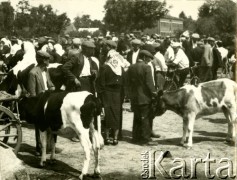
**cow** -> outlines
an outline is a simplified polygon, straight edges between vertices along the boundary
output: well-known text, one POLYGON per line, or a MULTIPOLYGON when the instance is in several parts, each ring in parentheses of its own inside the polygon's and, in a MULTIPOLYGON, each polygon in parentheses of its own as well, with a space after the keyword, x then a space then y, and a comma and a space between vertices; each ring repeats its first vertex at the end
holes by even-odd
POLYGON ((84 164, 83 165, 82 172, 79 178, 83 180, 83 176, 87 174, 89 166, 90 156, 90 150, 93 149, 95 158, 95 167, 94 171, 96 175, 100 175, 99 158, 99 151, 103 146, 103 139, 101 135, 94 127, 93 122, 93 118, 101 113, 102 108, 99 100, 95 96, 90 93, 86 91, 76 92, 65 92, 67 91, 55 92, 47 91, 34 97, 23 97, 19 102, 19 108, 21 117, 25 112, 25 117, 26 121, 32 121, 33 118, 35 123, 36 123, 40 130, 40 134, 42 146, 42 153, 40 163, 40 167, 44 167, 46 162, 46 157, 47 135, 50 135, 51 139, 51 148, 52 150, 50 159, 51 163, 55 161, 55 152, 56 134, 61 130, 67 127, 72 128, 78 136, 79 138, 85 154, 84 164))
POLYGON ((160 115, 164 114, 166 110, 170 110, 175 112, 183 118, 183 136, 181 140, 181 144, 185 146, 189 149, 191 148, 193 143, 192 138, 195 119, 197 119, 203 116, 208 115, 214 114, 221 111, 223 112, 228 122, 228 133, 226 139, 229 142, 234 142, 235 130, 236 119, 237 93, 237 85, 234 81, 227 79, 219 79, 217 80, 201 83, 196 87, 192 85, 187 85, 177 90, 168 92, 159 91, 156 100, 156 115, 160 116, 160 115), (187 144, 185 144, 187 132, 189 133, 188 140, 187 144))

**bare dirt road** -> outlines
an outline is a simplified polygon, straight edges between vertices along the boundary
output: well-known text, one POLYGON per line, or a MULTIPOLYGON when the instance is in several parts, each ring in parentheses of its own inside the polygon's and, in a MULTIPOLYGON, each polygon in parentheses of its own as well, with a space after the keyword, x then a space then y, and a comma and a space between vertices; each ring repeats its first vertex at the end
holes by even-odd
MULTIPOLYGON (((217 177, 216 171, 220 167, 228 165, 228 162, 218 163, 223 158, 229 158, 235 165, 235 147, 229 145, 225 142, 225 138, 227 130, 227 124, 224 117, 221 113, 205 117, 196 121, 195 126, 195 131, 193 137, 194 144, 192 149, 189 150, 179 145, 180 139, 182 135, 182 119, 171 111, 167 111, 163 116, 154 118, 154 130, 162 136, 160 139, 152 139, 157 142, 157 146, 140 146, 131 143, 131 135, 133 115, 131 112, 124 111, 123 132, 124 139, 116 146, 105 146, 103 150, 101 150, 101 179, 112 180, 130 180, 141 179, 142 168, 141 153, 148 151, 157 151, 157 158, 161 151, 170 151, 172 158, 166 158, 161 162, 164 169, 168 174, 172 167, 176 167, 182 163, 180 161, 175 163, 172 161, 176 158, 182 158, 186 162, 187 174, 191 174, 191 158, 202 158, 203 160, 207 158, 208 153, 210 153, 210 159, 214 159, 216 161, 210 163, 210 174, 215 175, 215 179, 219 179, 217 177)), ((34 155, 34 148, 35 144, 33 127, 23 124, 23 142, 18 156, 25 164, 32 180, 54 180, 77 179, 81 171, 84 155, 80 143, 71 142, 67 137, 59 137, 57 147, 62 148, 62 152, 56 156, 57 160, 56 164, 45 169, 38 169, 39 158, 34 155)), ((197 179, 207 179, 205 172, 205 163, 198 163, 196 169, 197 179)), ((156 168, 154 174, 158 180, 166 179, 156 168)), ((89 173, 93 174, 93 155, 92 158, 89 173)), ((177 175, 181 174, 180 169, 174 173, 177 175)), ((228 174, 227 170, 223 170, 222 175, 228 174)), ((71 138, 71 135, 66 136, 71 138)))

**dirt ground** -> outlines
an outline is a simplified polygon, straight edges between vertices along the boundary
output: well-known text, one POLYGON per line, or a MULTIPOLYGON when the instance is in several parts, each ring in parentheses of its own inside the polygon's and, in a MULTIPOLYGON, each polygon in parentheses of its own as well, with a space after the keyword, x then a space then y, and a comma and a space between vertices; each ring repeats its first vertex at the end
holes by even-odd
MULTIPOLYGON (((113 180, 130 180, 141 179, 142 167, 141 154, 149 150, 154 152, 157 151, 157 158, 161 151, 168 151, 171 153, 171 157, 166 158, 162 161, 162 165, 167 172, 173 167, 177 167, 180 163, 173 163, 174 158, 183 158, 187 163, 187 173, 190 174, 191 164, 191 158, 200 158, 205 159, 210 152, 210 158, 216 159, 216 163, 211 163, 210 169, 210 173, 216 176, 216 169, 228 164, 225 162, 219 164, 220 158, 229 158, 236 165, 235 152, 236 148, 227 144, 225 140, 227 129, 227 124, 224 117, 221 113, 205 117, 196 121, 195 126, 195 131, 193 137, 194 144, 192 149, 189 150, 179 145, 180 139, 182 135, 182 119, 177 115, 170 111, 167 111, 163 116, 154 118, 154 131, 162 135, 160 139, 152 139, 157 142, 157 146, 143 146, 132 144, 131 139, 132 135, 131 135, 133 115, 132 112, 124 111, 123 116, 123 140, 116 146, 105 146, 101 151, 101 157, 100 161, 101 169, 101 178, 96 179, 113 180)), ((77 179, 81 171, 84 155, 80 143, 73 142, 69 139, 73 135, 69 133, 63 137, 59 136, 58 140, 57 147, 62 148, 62 152, 56 156, 57 161, 55 165, 49 165, 44 169, 38 168, 39 158, 34 155, 35 151, 35 146, 34 131, 32 126, 23 123, 23 141, 18 157, 24 162, 32 180, 54 180, 77 179)), ((207 179, 205 175, 205 163, 201 163, 197 165, 197 179, 207 179)), ((155 178, 161 180, 166 178, 161 175, 157 169, 155 169, 155 178)), ((94 159, 92 155, 89 172, 91 175, 93 172, 93 163, 94 159)), ((223 175, 227 174, 227 170, 223 170, 223 175)), ((176 171, 176 175, 180 175, 180 171, 176 171)))

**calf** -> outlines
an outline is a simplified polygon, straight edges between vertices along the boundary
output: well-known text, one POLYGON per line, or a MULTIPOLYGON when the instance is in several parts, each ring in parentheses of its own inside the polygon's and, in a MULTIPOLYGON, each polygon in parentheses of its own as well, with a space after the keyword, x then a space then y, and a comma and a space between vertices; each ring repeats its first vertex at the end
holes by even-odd
MULTIPOLYGON (((80 179, 88 172, 90 157, 90 151, 93 147, 95 158, 95 174, 100 174, 99 161, 99 150, 103 145, 103 139, 101 135, 95 129, 93 123, 93 118, 101 113, 101 106, 99 100, 87 91, 69 93, 67 92, 60 92, 54 93, 47 91, 44 93, 42 93, 35 97, 26 97, 22 99, 19 103, 20 108, 20 112, 24 112, 26 116, 26 120, 31 119, 29 120, 35 119, 34 123, 39 127, 40 131, 40 135, 42 146, 42 154, 40 164, 40 166, 44 166, 46 161, 46 152, 47 132, 51 132, 51 134, 56 132, 67 127, 71 128, 75 131, 79 138, 85 154, 85 157, 82 172, 80 179), (89 137, 89 132, 92 140, 92 145, 89 137)), ((52 150, 51 159, 52 162, 54 160, 55 152, 55 144, 56 142, 55 139, 51 141, 52 150)))
POLYGON ((236 109, 237 103, 237 85, 234 81, 227 79, 221 79, 202 83, 197 87, 191 85, 187 85, 178 90, 169 92, 159 92, 157 98, 156 115, 162 115, 167 109, 175 112, 183 118, 183 136, 181 140, 181 143, 183 146, 186 140, 186 135, 188 131, 189 134, 187 145, 188 149, 192 147, 192 139, 194 124, 195 119, 197 119, 205 115, 208 115, 223 111, 224 114, 228 122, 228 129, 227 140, 233 142, 235 134, 236 109))

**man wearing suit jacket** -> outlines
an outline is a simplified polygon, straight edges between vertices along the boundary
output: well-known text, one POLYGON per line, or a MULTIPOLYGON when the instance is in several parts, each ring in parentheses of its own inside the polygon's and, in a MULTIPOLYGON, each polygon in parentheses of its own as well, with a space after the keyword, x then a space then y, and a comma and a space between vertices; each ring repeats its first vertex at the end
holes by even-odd
POLYGON ((93 56, 95 46, 93 42, 89 41, 84 41, 82 44, 82 49, 80 53, 75 56, 74 56, 67 62, 62 66, 62 70, 67 80, 66 89, 69 91, 88 91, 92 93, 96 92, 95 91, 94 86, 94 84, 93 84, 99 69, 99 62, 95 57, 91 57, 93 56))
MULTIPOLYGON (((47 69, 47 67, 49 64, 50 55, 48 53, 41 50, 39 51, 38 51, 36 55, 36 59, 38 63, 29 73, 28 80, 28 84, 27 89, 30 95, 31 96, 35 96, 45 91, 46 90, 55 90, 55 88, 50 78, 49 73, 47 69)), ((35 131, 36 145, 36 154, 38 157, 41 153, 41 149, 42 145, 41 146, 40 139, 39 129, 36 125, 35 127, 35 131)))
POLYGON ((131 99, 131 103, 132 109, 134 113, 133 127, 132 134, 134 142, 144 145, 147 144, 152 145, 150 141, 152 129, 152 122, 154 117, 152 111, 152 100, 156 94, 156 90, 154 85, 152 76, 151 67, 147 63, 153 59, 153 55, 146 50, 141 50, 139 54, 138 60, 136 64, 131 65, 128 70, 128 78, 129 98, 131 99))
POLYGON ((54 90, 55 88, 52 82, 48 72, 47 67, 49 65, 49 61, 50 55, 46 52, 40 50, 39 52, 38 50, 36 57, 38 64, 29 72, 28 83, 28 92, 29 92, 31 96, 35 96, 46 90, 54 90))
POLYGON ((204 45, 204 49, 202 57, 201 62, 199 73, 200 73, 200 78, 201 82, 206 82, 212 80, 212 73, 213 57, 212 48, 210 44, 209 43, 211 39, 212 41, 212 39, 210 36, 207 40, 206 44, 204 45))
POLYGON ((127 56, 127 60, 130 64, 134 64, 136 63, 138 59, 138 55, 140 51, 140 49, 141 41, 137 39, 135 39, 131 41, 132 49, 132 50, 128 52, 127 56))

